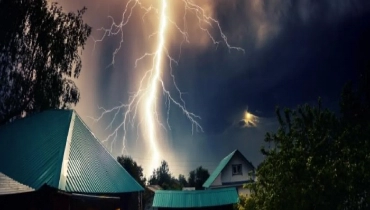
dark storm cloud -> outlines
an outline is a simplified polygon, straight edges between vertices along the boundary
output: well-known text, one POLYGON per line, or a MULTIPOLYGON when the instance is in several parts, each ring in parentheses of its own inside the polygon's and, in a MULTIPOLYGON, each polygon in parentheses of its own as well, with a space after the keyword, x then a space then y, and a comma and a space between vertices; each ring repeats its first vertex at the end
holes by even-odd
MULTIPOLYGON (((244 32, 243 37, 238 44, 246 48, 246 54, 242 56, 234 52, 229 53, 221 46, 216 52, 212 49, 200 54, 195 62, 193 71, 186 70, 192 75, 192 95, 199 104, 195 109, 203 118, 202 122, 206 131, 212 133, 221 133, 234 122, 229 118, 247 107, 252 111, 260 110, 265 117, 273 117, 275 106, 288 107, 295 107, 299 104, 315 102, 319 96, 323 97, 324 106, 337 107, 341 89, 346 82, 357 77, 358 58, 361 53, 360 47, 363 43, 365 30, 370 27, 369 18, 369 1, 282 1, 235 1, 235 4, 220 3, 216 13, 226 33, 239 32, 244 32), (259 27, 264 24, 264 29, 259 27)), ((185 70, 186 66, 178 68, 185 70)))

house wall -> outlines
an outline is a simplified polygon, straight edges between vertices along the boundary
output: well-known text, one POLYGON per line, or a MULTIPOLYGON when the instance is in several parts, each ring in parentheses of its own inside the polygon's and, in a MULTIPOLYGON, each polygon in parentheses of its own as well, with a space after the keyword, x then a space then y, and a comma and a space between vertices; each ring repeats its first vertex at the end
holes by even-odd
POLYGON ((222 185, 221 176, 221 172, 210 186, 211 187, 217 186, 221 186, 222 185))
POLYGON ((245 159, 239 156, 241 155, 235 155, 229 162, 221 173, 221 181, 223 184, 226 183, 238 182, 245 181, 249 181, 250 179, 249 172, 254 169, 244 160, 245 159), (236 165, 234 164, 242 164, 242 175, 233 175, 232 172, 232 165, 236 165))

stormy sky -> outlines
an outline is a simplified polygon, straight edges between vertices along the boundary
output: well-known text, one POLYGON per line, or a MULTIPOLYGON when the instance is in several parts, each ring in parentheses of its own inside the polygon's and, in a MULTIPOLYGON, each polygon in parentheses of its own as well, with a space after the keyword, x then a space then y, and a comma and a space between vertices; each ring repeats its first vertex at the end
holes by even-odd
MULTIPOLYGON (((187 14, 186 24, 189 31, 189 42, 181 45, 181 57, 179 52, 182 37, 173 33, 168 41, 169 52, 178 60, 178 65, 173 65, 173 72, 178 86, 181 90, 188 110, 200 116, 199 122, 205 132, 192 132, 192 125, 179 109, 173 106, 169 113, 169 121, 171 128, 165 134, 164 141, 160 142, 162 156, 169 164, 171 172, 175 175, 181 173, 187 175, 189 171, 201 165, 212 172, 220 160, 235 149, 239 150, 256 166, 264 159, 260 152, 265 133, 269 131, 276 131, 278 125, 275 116, 275 106, 292 108, 305 103, 314 104, 320 95, 324 106, 337 111, 341 89, 346 82, 356 79, 368 51, 370 30, 370 0, 213 0, 192 1, 201 6, 214 18, 218 20, 229 43, 244 49, 245 53, 228 49, 225 44, 214 45, 208 37, 197 28, 197 23, 191 13, 187 14), (242 126, 240 122, 247 110, 260 118, 257 127, 242 126)), ((91 119, 99 116, 101 112, 100 107, 108 109, 126 102, 137 86, 142 70, 135 68, 135 60, 146 52, 152 50, 155 39, 148 39, 148 35, 154 31, 158 23, 150 18, 142 22, 142 11, 134 10, 130 21, 124 29, 122 46, 115 57, 115 63, 111 66, 113 52, 119 45, 120 37, 115 36, 107 37, 101 42, 97 43, 93 41, 102 37, 104 32, 97 30, 102 27, 108 28, 112 22, 108 15, 119 21, 128 0, 108 0, 103 2, 96 0, 59 0, 65 11, 75 11, 86 5, 87 11, 84 16, 84 21, 93 27, 93 31, 82 54, 83 67, 80 77, 76 82, 81 92, 81 100, 75 108, 78 113, 99 139, 105 139, 113 129, 107 127, 113 116, 108 116, 97 122, 91 119)), ((143 166, 145 175, 151 174, 148 165, 151 159, 146 143, 131 135, 126 143, 126 153, 143 166)), ((182 23, 181 1, 177 1, 176 7, 169 9, 176 22, 182 23)), ((114 157, 121 154, 122 144, 116 143, 112 151, 114 157)), ((123 120, 121 116, 113 123, 113 127, 123 120)), ((143 1, 147 4, 155 1, 143 1)))

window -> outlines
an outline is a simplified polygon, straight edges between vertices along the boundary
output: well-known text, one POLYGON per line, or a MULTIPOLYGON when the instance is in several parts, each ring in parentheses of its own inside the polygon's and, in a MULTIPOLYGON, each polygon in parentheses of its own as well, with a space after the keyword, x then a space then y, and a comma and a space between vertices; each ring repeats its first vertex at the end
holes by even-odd
POLYGON ((232 175, 242 175, 242 164, 234 164, 236 165, 232 165, 232 175))

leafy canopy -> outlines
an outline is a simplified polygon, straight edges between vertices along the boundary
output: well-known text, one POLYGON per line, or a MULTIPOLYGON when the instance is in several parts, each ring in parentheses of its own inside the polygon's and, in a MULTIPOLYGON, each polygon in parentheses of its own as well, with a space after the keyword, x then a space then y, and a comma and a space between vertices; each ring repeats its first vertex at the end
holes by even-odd
POLYGON ((78 10, 77 14, 73 13, 64 13, 61 7, 56 3, 49 3, 45 0, 0 0, 0 23, 1 27, 0 38, 0 124, 3 124, 21 116, 30 113, 52 108, 65 108, 78 103, 80 96, 79 91, 73 79, 79 77, 82 66, 79 52, 83 49, 86 41, 91 32, 91 28, 83 22, 82 16, 87 9, 78 10))
POLYGON ((206 169, 201 166, 200 166, 194 170, 189 172, 188 185, 190 187, 195 187, 196 191, 197 190, 205 189, 202 186, 207 179, 208 179, 210 175, 207 169, 206 169))
POLYGON ((301 106, 294 110, 286 109, 283 114, 277 108, 277 115, 281 126, 276 133, 267 133, 265 140, 271 146, 261 149, 266 158, 257 169, 257 181, 247 187, 251 188, 252 194, 247 203, 253 207, 249 209, 364 209, 370 208, 370 171, 370 93, 368 71, 361 74, 361 81, 357 88, 350 84, 344 88, 340 105, 341 111, 339 115, 322 108, 320 100, 317 106, 301 106))
POLYGON ((158 168, 153 170, 153 172, 149 179, 149 185, 158 185, 164 189, 165 190, 181 190, 181 186, 178 180, 171 175, 168 164, 165 160, 163 160, 158 168))

